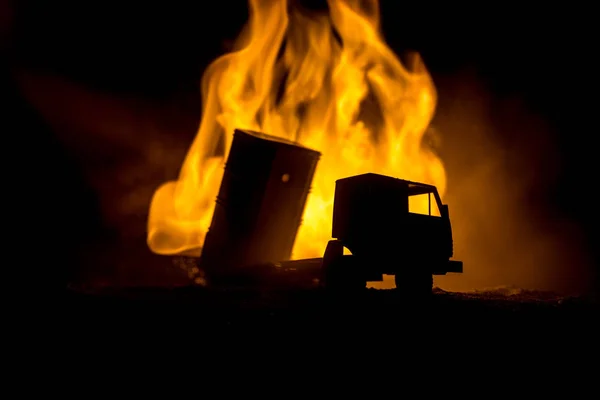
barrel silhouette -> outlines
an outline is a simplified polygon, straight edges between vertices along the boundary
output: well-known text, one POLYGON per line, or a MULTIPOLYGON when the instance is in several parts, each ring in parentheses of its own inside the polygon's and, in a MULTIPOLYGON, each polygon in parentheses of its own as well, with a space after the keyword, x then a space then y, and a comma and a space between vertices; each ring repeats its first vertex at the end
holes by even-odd
POLYGON ((205 239, 200 261, 201 267, 210 274, 221 276, 243 268, 270 263, 289 260, 300 224, 318 161, 322 155, 318 152, 295 143, 261 133, 245 130, 235 130, 210 227, 205 239))

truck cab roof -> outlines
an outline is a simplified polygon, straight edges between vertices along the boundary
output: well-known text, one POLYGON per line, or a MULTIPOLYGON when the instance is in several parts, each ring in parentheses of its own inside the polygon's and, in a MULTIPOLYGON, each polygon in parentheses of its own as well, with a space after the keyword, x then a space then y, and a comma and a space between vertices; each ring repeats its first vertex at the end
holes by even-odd
POLYGON ((367 173, 363 174, 357 175, 339 179, 335 182, 358 181, 379 181, 393 183, 395 185, 404 185, 406 188, 408 196, 412 196, 431 193, 433 194, 437 194, 437 188, 433 185, 417 182, 407 180, 374 173, 367 173))

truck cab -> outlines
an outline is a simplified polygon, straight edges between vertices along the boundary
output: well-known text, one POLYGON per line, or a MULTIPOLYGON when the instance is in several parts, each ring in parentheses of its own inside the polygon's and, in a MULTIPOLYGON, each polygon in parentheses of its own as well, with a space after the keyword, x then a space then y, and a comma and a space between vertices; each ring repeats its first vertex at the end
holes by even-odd
POLYGON ((384 275, 394 275, 397 288, 427 287, 430 293, 432 286, 432 275, 442 275, 448 272, 462 272, 462 262, 450 260, 453 255, 453 239, 448 206, 443 204, 435 186, 372 173, 368 173, 336 180, 332 227, 332 239, 328 244, 323 259, 323 281, 328 286, 348 285, 364 287, 367 281, 381 281, 384 275), (344 255, 344 247, 352 254, 344 255))

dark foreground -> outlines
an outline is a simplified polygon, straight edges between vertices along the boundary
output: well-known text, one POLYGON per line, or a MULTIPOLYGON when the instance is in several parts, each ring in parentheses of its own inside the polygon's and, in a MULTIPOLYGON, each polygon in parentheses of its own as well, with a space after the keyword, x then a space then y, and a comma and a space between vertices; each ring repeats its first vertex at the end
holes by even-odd
POLYGON ((345 332, 368 332, 387 336, 414 333, 434 335, 430 338, 448 338, 454 335, 484 336, 504 332, 508 334, 541 334, 550 337, 578 337, 582 340, 598 333, 598 302, 584 297, 563 297, 549 293, 523 291, 511 294, 507 292, 453 293, 435 289, 432 295, 419 298, 405 296, 394 290, 368 289, 357 295, 332 295, 317 289, 278 290, 270 289, 208 289, 200 287, 177 288, 142 288, 87 290, 71 290, 65 293, 65 318, 74 326, 116 327, 120 329, 152 326, 159 330, 167 326, 174 329, 181 328, 200 334, 231 332, 252 332, 267 330, 273 334, 311 332, 316 335, 329 330, 341 329, 345 332))
MULTIPOLYGON (((436 377, 432 384, 442 390, 480 384, 480 377, 501 379, 494 387, 505 387, 520 377, 529 382, 531 374, 541 374, 543 380, 550 380, 548 373, 558 374, 562 382, 569 376, 588 376, 597 366, 599 336, 597 303, 585 298, 565 298, 548 293, 526 292, 515 294, 495 292, 472 294, 451 293, 436 289, 429 298, 411 298, 390 290, 369 289, 356 296, 332 296, 317 289, 271 290, 210 290, 199 287, 147 288, 72 290, 63 293, 63 306, 47 314, 42 324, 22 334, 39 359, 40 355, 53 363, 44 373, 55 374, 65 363, 74 372, 103 377, 103 384, 110 382, 116 371, 124 370, 127 377, 148 369, 171 370, 180 381, 215 374, 221 377, 243 371, 242 376, 258 374, 261 387, 273 381, 273 369, 299 384, 317 382, 340 374, 345 379, 380 383, 384 373, 408 383, 407 365, 418 383, 436 377), (439 384, 439 378, 450 380, 448 384, 439 384)), ((225 386, 247 388, 234 379, 225 386)), ((155 381, 144 375, 143 387, 155 381)), ((31 315, 19 312, 29 320, 22 323, 30 325, 31 315)))
POLYGON ((508 363, 527 369, 555 369, 556 360, 561 359, 562 369, 577 365, 596 364, 599 354, 598 304, 586 298, 565 298, 546 293, 524 292, 517 294, 496 293, 462 294, 435 290, 429 298, 411 298, 390 290, 369 289, 355 296, 332 296, 318 289, 274 290, 210 290, 199 287, 169 288, 106 289, 85 292, 71 291, 65 294, 61 324, 53 322, 60 337, 54 342, 66 344, 58 348, 63 354, 100 357, 136 353, 135 360, 156 360, 166 354, 199 366, 207 366, 206 357, 216 357, 229 367, 244 359, 266 364, 266 357, 281 360, 272 365, 283 372, 291 368, 357 368, 361 375, 377 367, 397 373, 407 364, 424 367, 424 371, 441 368, 445 377, 449 374, 464 375, 464 369, 453 370, 458 365, 468 365, 486 375, 491 375, 490 368, 505 370, 508 363), (329 359, 334 364, 321 364, 329 359))

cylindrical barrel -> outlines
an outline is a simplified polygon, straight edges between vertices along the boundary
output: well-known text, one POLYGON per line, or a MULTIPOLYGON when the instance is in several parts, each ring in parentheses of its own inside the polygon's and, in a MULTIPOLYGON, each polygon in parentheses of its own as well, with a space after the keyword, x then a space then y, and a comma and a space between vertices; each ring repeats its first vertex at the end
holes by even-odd
POLYGON ((285 140, 260 133, 236 129, 232 142, 210 227, 205 239, 200 262, 201 267, 211 275, 225 275, 239 268, 266 263, 284 261, 290 258, 320 154, 316 151, 285 140))

